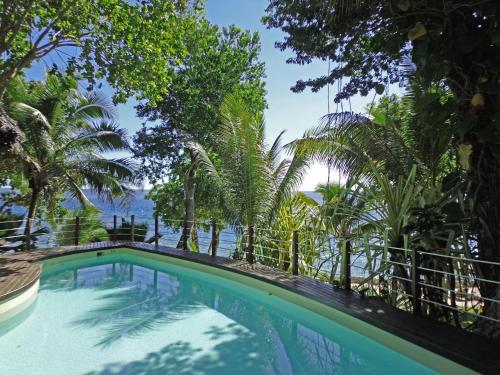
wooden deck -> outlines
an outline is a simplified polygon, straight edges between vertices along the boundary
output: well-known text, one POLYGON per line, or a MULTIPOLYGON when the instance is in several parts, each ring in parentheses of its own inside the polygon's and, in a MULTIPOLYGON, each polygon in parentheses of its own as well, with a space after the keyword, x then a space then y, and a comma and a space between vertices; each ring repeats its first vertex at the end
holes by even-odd
POLYGON ((395 308, 380 301, 365 298, 336 288, 329 284, 304 276, 294 276, 288 273, 258 265, 252 266, 245 262, 184 251, 167 247, 141 243, 113 242, 39 250, 0 256, 0 301, 15 296, 32 285, 40 277, 40 267, 33 262, 68 254, 102 249, 127 247, 188 260, 228 270, 256 278, 316 300, 364 321, 447 358, 484 374, 500 374, 500 342, 468 332, 422 317, 418 317, 395 308))

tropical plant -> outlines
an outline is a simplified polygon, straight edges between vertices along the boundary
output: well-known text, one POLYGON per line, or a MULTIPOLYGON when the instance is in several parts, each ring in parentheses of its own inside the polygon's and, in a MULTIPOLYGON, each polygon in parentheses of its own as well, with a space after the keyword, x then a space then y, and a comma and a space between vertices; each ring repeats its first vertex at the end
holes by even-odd
POLYGON ((81 187, 88 187, 100 196, 110 200, 116 196, 124 197, 129 191, 129 185, 134 182, 134 165, 128 158, 105 158, 102 153, 110 151, 127 150, 128 146, 125 132, 113 122, 113 107, 106 99, 95 93, 82 94, 76 90, 76 81, 69 78, 48 74, 44 82, 25 82, 19 79, 12 82, 8 92, 8 111, 25 133, 25 138, 21 145, 22 149, 15 164, 27 183, 30 194, 25 235, 31 233, 31 224, 41 199, 48 206, 57 202, 57 196, 63 192, 68 192, 79 200, 82 206, 91 205, 81 187))
POLYGON ((361 237, 372 229, 371 224, 366 218, 370 200, 362 185, 356 179, 348 179, 344 185, 339 184, 321 184, 314 190, 321 195, 323 202, 317 204, 316 209, 318 218, 325 230, 328 243, 328 261, 331 265, 329 280, 333 284, 338 273, 340 273, 340 283, 342 284, 345 277, 345 267, 342 267, 339 272, 338 268, 339 264, 345 261, 345 254, 353 251, 354 243, 361 237))
MULTIPOLYGON (((480 274, 491 280, 500 280, 500 268, 488 266, 488 262, 500 262, 500 203, 498 199, 500 182, 499 124, 500 60, 499 26, 500 4, 493 0, 474 2, 463 0, 437 3, 431 0, 401 1, 321 1, 303 2, 292 0, 272 0, 267 10, 269 14, 265 19, 267 26, 281 28, 286 33, 284 41, 277 44, 281 49, 291 48, 297 54, 288 61, 301 64, 308 63, 318 58, 330 60, 335 64, 329 75, 298 82, 294 88, 298 92, 310 87, 315 91, 328 84, 339 83, 341 88, 335 98, 337 102, 359 93, 366 96, 372 90, 381 95, 389 84, 399 82, 405 86, 416 78, 427 85, 438 84, 444 86, 454 97, 450 107, 454 122, 452 129, 454 150, 459 154, 466 182, 464 194, 470 211, 468 223, 470 240, 478 244, 474 257, 484 262, 477 267, 480 274), (409 64, 415 74, 407 75, 409 64), (349 80, 343 86, 342 78, 349 80)), ((499 285, 481 282, 481 294, 488 299, 496 299, 500 292, 499 285)), ((483 319, 485 330, 500 332, 500 325, 490 329, 494 322, 483 319)), ((498 316, 498 309, 492 305, 485 308, 484 315, 498 316)), ((430 106, 428 114, 442 115, 430 106)), ((432 131, 431 125, 425 131, 432 131)))
MULTIPOLYGON (((287 271, 292 271, 293 247, 293 236, 295 231, 300 232, 303 237, 303 232, 309 224, 308 219, 313 215, 311 208, 317 203, 302 192, 296 192, 283 200, 276 211, 274 211, 272 218, 265 226, 259 227, 255 234, 255 251, 256 257, 259 263, 278 268, 287 271)), ((319 250, 317 246, 302 246, 300 253, 298 268, 301 274, 309 274, 315 260, 319 258, 319 250)), ((303 243, 306 240, 302 237, 301 239, 303 243)))
POLYGON ((436 187, 447 174, 456 170, 456 163, 451 146, 453 138, 453 123, 450 110, 453 101, 448 93, 437 87, 426 88, 416 84, 402 97, 393 96, 382 98, 377 105, 368 109, 369 113, 365 115, 346 112, 328 114, 324 116, 319 126, 305 132, 304 136, 288 146, 294 152, 322 163, 328 163, 346 175, 362 178, 373 177, 374 163, 376 164, 376 170, 381 171, 395 182, 400 176, 406 176, 413 166, 417 166, 416 180, 431 188, 436 187))
MULTIPOLYGON (((400 99, 396 97, 383 98, 378 105, 370 109, 370 116, 345 113, 327 115, 320 126, 306 133, 305 137, 289 145, 296 152, 312 159, 330 163, 344 172, 357 177, 358 192, 354 196, 367 207, 363 210, 350 210, 348 205, 332 205, 337 213, 346 213, 346 218, 359 221, 365 229, 369 228, 371 233, 370 240, 355 240, 357 250, 366 260, 368 277, 361 281, 358 289, 363 290, 365 284, 372 283, 369 287, 370 291, 383 296, 395 305, 408 304, 409 300, 401 297, 410 294, 410 284, 403 281, 409 278, 408 268, 399 264, 409 264, 411 260, 407 250, 415 233, 409 236, 405 227, 425 195, 428 206, 451 196, 452 192, 441 189, 441 182, 449 173, 457 170, 451 147, 452 137, 450 111, 450 96, 444 91, 436 87, 425 89, 421 86, 414 85, 415 89, 400 99), (391 285, 384 289, 384 280, 379 280, 382 285, 373 285, 374 278, 381 274, 391 278, 391 285), (433 108, 440 114, 433 117, 433 112, 425 113, 425 108, 433 108), (384 241, 389 251, 385 254, 381 245, 384 241), (387 255, 389 263, 379 262, 387 255), (378 267, 373 265, 378 260, 378 267)), ((344 246, 352 246, 349 240, 344 246)))
POLYGON ((264 120, 262 112, 252 111, 238 95, 228 95, 221 106, 221 122, 217 130, 218 142, 215 149, 220 159, 220 172, 217 171, 203 147, 195 142, 190 142, 190 148, 194 153, 197 161, 202 166, 216 179, 225 195, 225 199, 230 210, 229 216, 232 221, 246 226, 246 234, 248 239, 246 251, 248 261, 253 263, 254 233, 255 225, 269 222, 275 214, 283 200, 299 187, 307 163, 303 157, 295 157, 291 160, 280 160, 281 142, 282 132, 270 147, 266 144, 264 134, 264 120))
MULTIPOLYGON (((236 91, 243 95, 256 111, 265 108, 264 89, 264 64, 259 60, 260 42, 258 34, 241 30, 233 25, 222 29, 202 19, 184 38, 189 53, 182 61, 181 67, 175 70, 169 92, 161 101, 150 101, 138 106, 138 114, 148 120, 157 122, 154 126, 141 128, 134 139, 135 155, 142 161, 142 170, 152 183, 161 181, 166 177, 171 181, 182 181, 184 192, 181 202, 184 206, 183 221, 183 229, 179 244, 185 246, 189 237, 195 233, 194 224, 197 220, 196 202, 200 195, 195 190, 210 190, 214 196, 220 195, 213 189, 201 186, 206 179, 197 178, 197 166, 192 152, 186 148, 186 134, 211 152, 217 139, 215 130, 217 126, 220 106, 225 96, 230 93, 236 91)), ((218 204, 207 206, 211 203, 205 199, 199 202, 205 206, 205 210, 217 211, 218 204)), ((210 155, 215 162, 216 155, 210 155)), ((161 212, 161 207, 157 204, 157 209, 161 212)))
POLYGON ((98 209, 93 206, 87 206, 80 210, 65 210, 64 214, 53 217, 48 216, 48 221, 55 236, 58 246, 74 245, 76 241, 80 244, 85 244, 95 242, 100 242, 109 240, 104 224, 99 219, 100 213, 98 209), (78 229, 76 224, 77 216, 79 221, 78 229))

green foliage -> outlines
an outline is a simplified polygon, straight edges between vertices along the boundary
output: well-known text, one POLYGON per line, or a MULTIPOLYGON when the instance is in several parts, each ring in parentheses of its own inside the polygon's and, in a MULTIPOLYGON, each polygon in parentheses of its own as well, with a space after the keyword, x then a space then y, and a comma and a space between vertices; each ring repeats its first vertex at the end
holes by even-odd
POLYGON ((134 94, 154 100, 158 100, 167 92, 174 67, 187 52, 182 38, 186 31, 195 26, 201 13, 200 1, 196 0, 150 0, 135 2, 124 0, 67 0, 45 1, 21 0, 12 2, 5 0, 0 3, 1 12, 0 53, 0 93, 3 94, 10 79, 33 62, 55 52, 61 58, 63 67, 80 75, 90 83, 91 87, 99 80, 104 78, 116 89, 115 100, 122 101, 134 94))
MULTIPOLYGON (((138 114, 150 121, 160 123, 149 128, 145 126, 139 131, 134 139, 136 156, 141 160, 143 173, 154 183, 168 178, 168 183, 162 190, 176 192, 168 198, 160 192, 161 187, 154 193, 160 201, 166 198, 169 212, 173 208, 178 214, 183 203, 185 213, 174 218, 184 217, 184 232, 179 244, 185 244, 184 233, 190 234, 196 243, 195 232, 192 227, 195 220, 210 218, 220 220, 223 208, 218 187, 213 185, 203 174, 197 175, 198 166, 192 155, 186 148, 187 143, 194 141, 202 143, 211 155, 213 162, 219 158, 212 151, 217 142, 215 130, 219 120, 219 108, 224 97, 229 93, 236 92, 242 97, 255 109, 263 109, 265 105, 263 84, 264 66, 259 60, 260 44, 258 34, 240 30, 236 26, 220 29, 206 21, 201 21, 183 38, 188 51, 179 68, 175 70, 169 92, 160 103, 150 102, 138 106, 138 114), (200 203, 203 208, 196 209, 195 202, 200 203), (181 186, 184 190, 182 196, 180 190, 181 186)), ((158 209, 163 218, 171 222, 162 208, 158 209)))
POLYGON ((376 164, 378 170, 382 171, 395 181, 401 176, 405 176, 414 164, 418 166, 417 180, 429 186, 434 186, 448 173, 456 169, 456 165, 452 148, 454 123, 452 119, 451 108, 454 102, 448 92, 434 87, 426 88, 414 85, 414 89, 402 98, 395 96, 381 99, 377 105, 370 109, 370 117, 346 112, 326 115, 319 126, 306 132, 302 138, 288 146, 298 154, 325 163, 329 163, 347 175, 356 176, 373 176, 372 164, 376 164))
POLYGON ((280 153, 281 149, 280 140, 281 134, 271 147, 266 143, 264 135, 264 121, 262 112, 255 112, 238 95, 229 95, 221 106, 221 122, 217 131, 218 142, 215 150, 220 159, 220 166, 219 170, 214 166, 207 153, 200 144, 193 142, 189 145, 200 164, 214 179, 220 185, 226 203, 230 210, 229 216, 233 221, 250 226, 260 223, 267 223, 273 216, 275 211, 286 197, 290 195, 299 185, 307 164, 303 158, 299 157, 292 160, 280 160, 280 153))
MULTIPOLYGON (((183 217, 185 208, 184 203, 184 182, 182 176, 179 177, 173 176, 167 183, 155 185, 148 194, 147 198, 152 200, 155 204, 155 210, 166 225, 173 228, 181 228, 182 222, 178 219, 183 217)), ((207 174, 203 170, 199 170, 194 179, 196 187, 195 194, 195 200, 197 204, 196 213, 196 220, 203 222, 211 220, 216 220, 219 226, 223 229, 225 218, 225 205, 222 193, 219 188, 207 174)))
MULTIPOLYGON (((466 173, 462 196, 466 199, 465 206, 469 207, 467 237, 463 241, 477 243, 475 257, 488 262, 500 262, 500 159, 500 78, 500 3, 495 0, 473 2, 465 0, 438 2, 432 0, 398 1, 387 0, 375 1, 351 1, 343 0, 327 1, 271 0, 264 22, 270 27, 280 28, 286 33, 284 41, 277 45, 283 49, 290 48, 296 53, 288 62, 303 64, 312 62, 315 58, 332 60, 333 66, 330 75, 298 82, 293 90, 300 91, 308 87, 315 91, 336 81, 341 87, 335 98, 337 102, 358 93, 366 95, 373 89, 380 95, 388 84, 399 82, 408 88, 408 81, 423 83, 427 87, 437 86, 446 88, 454 97, 448 105, 432 100, 418 114, 427 125, 416 129, 428 140, 419 142, 427 152, 423 155, 410 148, 403 156, 419 159, 430 169, 430 182, 439 186, 439 176, 433 174, 449 156, 450 152, 436 153, 449 142, 445 138, 432 138, 434 115, 439 123, 450 113, 453 152, 458 152, 460 164, 466 173)), ((478 266, 476 272, 493 280, 500 279, 500 270, 484 265, 478 266)), ((481 294, 489 299, 498 295, 498 286, 480 282, 481 294)), ((495 314, 494 306, 485 309, 485 314, 495 314)), ((428 172, 419 164, 418 172, 428 172)), ((354 161, 356 157, 352 156, 345 161, 354 161)), ((498 324, 494 331, 500 332, 498 324)))
POLYGON ((82 94, 76 90, 76 81, 66 77, 60 77, 48 74, 45 82, 27 82, 17 79, 11 82, 6 100, 9 113, 16 121, 25 134, 18 157, 12 162, 15 169, 13 183, 21 182, 21 188, 30 192, 30 200, 28 218, 33 217, 40 199, 52 212, 60 201, 62 192, 70 192, 84 207, 90 204, 82 189, 83 186, 89 187, 99 195, 109 200, 116 196, 125 197, 129 192, 129 185, 135 181, 134 165, 128 158, 106 158, 101 155, 108 151, 128 150, 128 144, 125 132, 113 122, 113 107, 106 99, 95 93, 82 94))
POLYGON ((100 212, 94 206, 88 206, 80 210, 75 211, 64 209, 64 213, 56 216, 58 217, 49 217, 48 221, 51 227, 59 246, 74 245, 76 237, 76 217, 79 217, 80 222, 78 230, 78 243, 81 244, 96 242, 108 241, 109 239, 104 225, 99 219, 100 212))
POLYGON ((219 109, 224 97, 231 92, 237 92, 257 110, 265 107, 264 92, 264 64, 259 61, 260 43, 258 34, 240 30, 236 26, 220 29, 206 21, 200 21, 197 26, 184 36, 188 54, 182 59, 180 67, 173 72, 173 79, 168 93, 159 102, 151 101, 138 106, 138 114, 150 121, 160 123, 149 127, 144 126, 134 138, 136 156, 142 161, 144 174, 153 182, 158 181, 170 173, 174 174, 183 173, 177 165, 185 163, 183 149, 185 142, 184 138, 186 134, 210 150, 216 141, 215 132, 218 123, 219 109))

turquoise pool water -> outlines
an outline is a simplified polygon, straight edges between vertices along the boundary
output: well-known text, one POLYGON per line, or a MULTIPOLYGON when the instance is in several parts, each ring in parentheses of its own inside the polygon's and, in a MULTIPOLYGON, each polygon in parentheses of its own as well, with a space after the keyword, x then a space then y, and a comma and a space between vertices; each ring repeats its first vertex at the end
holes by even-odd
POLYGON ((14 319, 0 324, 0 374, 91 374, 95 375, 128 374, 232 374, 287 374, 431 374, 433 371, 361 335, 317 314, 264 292, 227 279, 190 269, 129 254, 116 253, 79 260, 69 261, 44 267, 38 299, 29 309, 14 319))

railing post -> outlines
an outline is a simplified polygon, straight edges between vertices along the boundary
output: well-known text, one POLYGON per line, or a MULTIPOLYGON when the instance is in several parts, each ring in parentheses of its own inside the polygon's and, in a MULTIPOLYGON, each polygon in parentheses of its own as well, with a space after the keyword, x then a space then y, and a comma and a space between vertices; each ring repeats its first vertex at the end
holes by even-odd
POLYGON ((188 224, 187 220, 185 220, 183 226, 182 245, 182 249, 185 251, 189 250, 188 249, 188 241, 190 234, 188 228, 189 224, 188 224))
POLYGON ((253 254, 254 246, 254 226, 252 225, 247 229, 249 230, 248 235, 248 246, 247 250, 246 259, 248 263, 253 264, 254 262, 254 252, 253 254))
POLYGON ((216 255, 217 245, 217 223, 214 219, 212 222, 212 229, 211 248, 211 254, 214 258, 216 255))
POLYGON ((33 218, 28 218, 26 222, 26 227, 27 227, 26 231, 26 235, 25 242, 26 240, 25 248, 27 251, 31 250, 31 235, 33 222, 33 218))
POLYGON ((344 253, 345 258, 344 261, 344 283, 343 288, 344 286, 345 291, 350 292, 351 290, 351 242, 348 238, 344 243, 345 252, 344 253))
POLYGON ((117 226, 117 215, 113 215, 113 229, 114 241, 118 241, 117 226))
POLYGON ((80 224, 80 220, 79 216, 76 216, 75 219, 74 237, 74 242, 75 246, 79 245, 79 240, 80 224))
POLYGON ((418 252, 416 248, 412 248, 412 271, 411 275, 412 293, 412 299, 413 313, 416 315, 420 315, 421 311, 421 302, 419 298, 420 296, 420 288, 419 281, 420 277, 418 269, 420 265, 418 252))
POLYGON ((293 233, 293 245, 292 243, 293 249, 292 270, 292 274, 294 275, 298 275, 298 263, 299 243, 299 234, 297 230, 294 230, 293 233))
POLYGON ((383 264, 386 270, 388 269, 388 228, 386 227, 384 228, 383 243, 383 264))
POLYGON ((134 242, 135 240, 135 215, 131 215, 131 231, 130 236, 131 242, 134 242))
POLYGON ((159 243, 159 220, 158 213, 155 213, 155 217, 154 218, 155 222, 154 242, 156 247, 158 247, 159 243))

